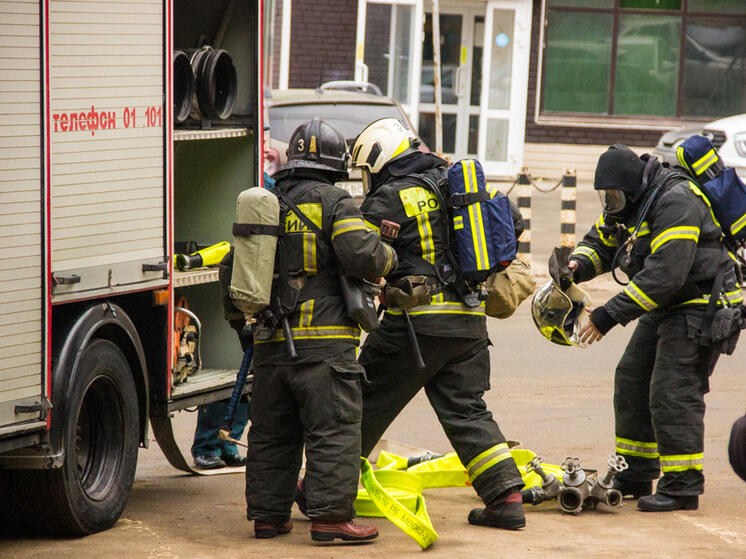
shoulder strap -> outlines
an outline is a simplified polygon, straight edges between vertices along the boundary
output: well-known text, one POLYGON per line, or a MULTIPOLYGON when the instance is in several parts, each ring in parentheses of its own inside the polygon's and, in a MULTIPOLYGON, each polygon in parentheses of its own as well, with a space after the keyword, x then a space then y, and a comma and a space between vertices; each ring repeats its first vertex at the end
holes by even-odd
MULTIPOLYGON (((302 212, 294 202, 284 193, 281 190, 277 189, 276 193, 279 199, 290 208, 303 223, 312 231, 326 244, 331 248, 332 244, 330 237, 320 228, 306 215, 302 212)), ((305 185, 301 185, 301 188, 309 189, 310 187, 305 185)))

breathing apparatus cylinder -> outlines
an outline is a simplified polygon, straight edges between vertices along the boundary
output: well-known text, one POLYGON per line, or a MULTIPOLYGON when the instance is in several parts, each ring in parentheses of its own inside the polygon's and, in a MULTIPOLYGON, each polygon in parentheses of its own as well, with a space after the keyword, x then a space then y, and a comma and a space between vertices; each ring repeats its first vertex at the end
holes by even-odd
POLYGON ((237 200, 236 215, 236 222, 233 227, 234 239, 234 262, 229 293, 235 306, 246 315, 253 315, 269 305, 272 286, 277 238, 280 232, 280 211, 279 202, 276 196, 263 188, 250 188, 240 193, 237 200))
POLYGON ((183 254, 176 254, 174 258, 174 265, 181 271, 207 266, 219 264, 222 259, 230 250, 230 244, 227 240, 221 242, 187 255, 183 254))

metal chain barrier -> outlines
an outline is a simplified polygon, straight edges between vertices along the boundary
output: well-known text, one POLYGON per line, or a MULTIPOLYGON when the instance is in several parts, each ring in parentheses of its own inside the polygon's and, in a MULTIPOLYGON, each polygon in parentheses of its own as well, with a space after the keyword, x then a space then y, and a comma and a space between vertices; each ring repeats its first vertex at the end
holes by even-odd
POLYGON ((561 195, 560 246, 574 247, 576 240, 576 198, 577 176, 574 169, 564 169, 563 174, 559 181, 550 188, 543 188, 531 177, 527 168, 523 167, 515 180, 505 194, 510 194, 518 185, 517 204, 524 222, 524 231, 519 240, 518 256, 525 261, 530 261, 531 247, 531 201, 532 187, 542 193, 554 192, 557 188, 562 187, 561 195))

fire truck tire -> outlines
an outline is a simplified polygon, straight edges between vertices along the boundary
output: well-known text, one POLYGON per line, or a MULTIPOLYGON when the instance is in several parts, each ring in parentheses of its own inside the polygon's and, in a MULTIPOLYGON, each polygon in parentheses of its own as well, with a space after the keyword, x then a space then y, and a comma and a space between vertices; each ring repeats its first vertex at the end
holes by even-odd
POLYGON ((86 535, 109 528, 119 519, 125 507, 134 480, 139 442, 139 419, 136 389, 127 360, 119 348, 109 340, 98 339, 91 342, 83 352, 67 406, 68 412, 64 446, 65 454, 64 467, 51 470, 10 470, 6 472, 14 480, 16 502, 23 505, 15 508, 17 527, 24 532, 74 536, 86 535))

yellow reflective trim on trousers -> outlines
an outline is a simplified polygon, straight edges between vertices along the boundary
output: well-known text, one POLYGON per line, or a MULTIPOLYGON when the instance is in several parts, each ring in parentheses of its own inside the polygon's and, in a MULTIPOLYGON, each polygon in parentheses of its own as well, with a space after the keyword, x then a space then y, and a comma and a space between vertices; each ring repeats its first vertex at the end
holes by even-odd
POLYGON ((660 459, 661 469, 664 473, 668 472, 694 470, 702 470, 704 458, 702 453, 696 453, 694 454, 666 455, 661 455, 660 459))
POLYGON ((350 218, 337 221, 333 225, 331 239, 334 240, 336 236, 350 231, 359 230, 367 230, 369 229, 361 218, 350 218))
POLYGON ((616 239, 607 237, 602 233, 601 228, 605 223, 603 216, 602 214, 598 219, 595 224, 595 228, 598 234, 600 239, 604 245, 611 247, 616 247, 617 245, 616 239))
POLYGON ((693 169, 697 175, 702 174, 708 168, 717 160, 717 156, 713 148, 698 160, 692 164, 693 169))
POLYGON ((598 276, 602 271, 602 264, 599 256, 597 252, 593 249, 589 247, 581 245, 574 250, 572 256, 579 255, 585 256, 590 259, 594 267, 595 271, 598 276))
POLYGON ((734 235, 740 231, 745 225, 746 227, 746 214, 745 214, 739 218, 731 227, 731 234, 734 235))
POLYGON ((709 208, 711 216, 716 225, 722 229, 722 227, 716 217, 712 209, 711 203, 707 197, 698 186, 693 182, 689 180, 689 187, 692 192, 703 200, 709 208))
MULTIPOLYGON (((483 216, 480 202, 469 206, 474 208, 478 229, 472 233, 475 238, 475 248, 481 256, 481 266, 478 259, 478 270, 487 270, 490 268, 489 255, 486 243, 486 234, 484 228, 483 216)), ((476 193, 478 189, 474 160, 470 160, 461 163, 465 173, 468 168, 471 179, 470 183, 471 187, 471 192, 476 193)))
MULTIPOLYGON (((725 297, 728 303, 733 304, 741 303, 744 299, 743 294, 740 288, 723 294, 725 297)), ((701 297, 697 298, 686 301, 679 305, 696 304, 708 304, 711 294, 705 294, 701 297)), ((718 301, 718 306, 722 305, 722 301, 718 301)))
POLYGON ((429 217, 427 213, 420 213, 416 217, 423 259, 431 264, 435 264, 435 249, 432 234, 432 230, 430 226, 429 217))
POLYGON ((631 281, 624 290, 624 292, 646 311, 650 311, 656 308, 658 305, 631 281))
POLYGON ((469 462, 466 467, 470 481, 473 481, 486 470, 504 460, 512 457, 509 447, 506 443, 501 443, 482 452, 469 462))
MULTIPOLYGON (((424 499, 421 494, 417 495, 417 500, 414 513, 409 510, 387 492, 381 483, 376 479, 376 475, 367 459, 361 457, 361 482, 368 495, 384 516, 420 545, 425 550, 436 541, 439 536, 433 527, 427 512, 424 499)), ((404 472, 396 472, 400 474, 411 475, 404 472)))
POLYGON ((671 240, 680 239, 685 239, 692 240, 697 244, 700 233, 700 228, 695 226, 677 226, 665 230, 652 239, 651 244, 651 254, 656 252, 660 247, 671 240))
POLYGON ((616 452, 623 455, 634 456, 650 459, 657 459, 659 456, 657 442, 650 442, 636 441, 620 437, 616 437, 616 452))
MULTIPOLYGON (((319 326, 315 327, 295 327, 290 329, 294 340, 313 339, 346 339, 359 340, 360 332, 359 328, 353 328, 346 326, 319 326)), ((254 343, 264 343, 285 341, 284 333, 282 329, 277 329, 269 340, 262 340, 256 339, 254 343)))
POLYGON ((299 327, 310 327, 313 314, 314 300, 315 299, 311 299, 304 302, 300 305, 300 312, 299 327))

